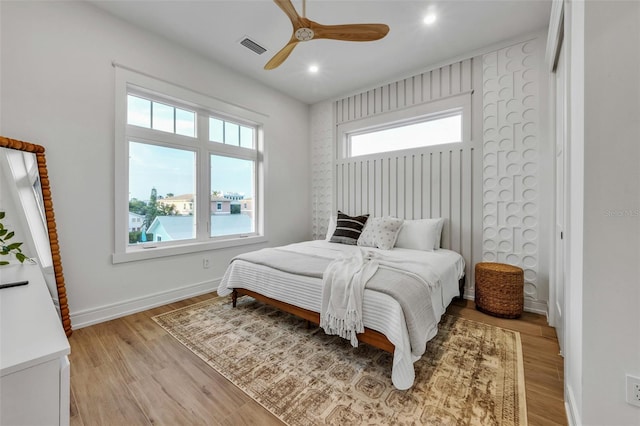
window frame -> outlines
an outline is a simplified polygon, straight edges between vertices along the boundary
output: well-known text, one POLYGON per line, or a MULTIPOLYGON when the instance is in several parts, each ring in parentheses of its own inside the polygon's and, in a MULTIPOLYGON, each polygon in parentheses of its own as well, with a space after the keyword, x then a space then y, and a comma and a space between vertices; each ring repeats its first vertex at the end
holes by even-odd
POLYGON ((114 264, 232 247, 266 242, 263 195, 264 191, 264 128, 266 115, 224 101, 114 64, 116 73, 115 114, 115 192, 114 197, 115 221, 115 246, 112 260, 114 264), (195 239, 159 242, 154 241, 132 245, 128 242, 129 168, 129 141, 189 150, 196 152, 195 177, 195 203, 194 218, 196 222, 195 239), (238 234, 215 237, 210 236, 211 219, 210 196, 198 202, 198 194, 211 194, 210 155, 221 155, 254 161, 254 200, 255 232, 248 234, 238 234), (195 137, 127 124, 127 98, 129 94, 195 112, 195 137), (255 149, 227 145, 209 141, 208 116, 255 128, 255 149))
POLYGON ((373 116, 342 123, 337 126, 337 159, 342 160, 348 159, 387 156, 403 151, 421 151, 431 149, 441 149, 445 146, 459 144, 471 141, 471 91, 460 94, 410 107, 378 114, 373 116), (461 142, 454 142, 379 152, 355 156, 350 156, 350 136, 372 132, 449 117, 461 113, 462 137, 461 142))

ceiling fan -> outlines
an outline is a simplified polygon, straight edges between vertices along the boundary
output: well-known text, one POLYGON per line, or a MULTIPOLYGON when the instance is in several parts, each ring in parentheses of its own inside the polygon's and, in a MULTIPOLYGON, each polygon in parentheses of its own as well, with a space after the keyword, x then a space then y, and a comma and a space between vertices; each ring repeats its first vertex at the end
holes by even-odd
POLYGON ((306 0, 303 0, 303 5, 302 16, 299 15, 290 0, 273 0, 284 12, 289 18, 293 26, 293 33, 288 43, 278 52, 274 55, 264 67, 265 70, 270 70, 276 68, 284 62, 299 42, 309 41, 315 39, 328 39, 346 41, 356 41, 360 42, 377 40, 383 38, 389 31, 389 27, 384 24, 355 24, 333 25, 323 25, 310 20, 306 18, 306 0))

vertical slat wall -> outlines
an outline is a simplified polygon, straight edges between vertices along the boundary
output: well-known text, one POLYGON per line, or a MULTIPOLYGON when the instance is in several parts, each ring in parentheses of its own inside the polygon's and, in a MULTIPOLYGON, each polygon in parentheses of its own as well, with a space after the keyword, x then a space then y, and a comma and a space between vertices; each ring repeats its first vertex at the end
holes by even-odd
MULTIPOLYGON (((482 131, 481 126, 473 125, 471 140, 459 143, 352 159, 336 158, 333 171, 334 193, 334 208, 352 214, 368 213, 372 216, 392 216, 410 219, 441 217, 446 219, 442 237, 442 246, 463 254, 466 263, 467 283, 467 295, 473 294, 473 265, 480 260, 481 253, 478 243, 482 238, 481 220, 476 217, 482 210, 482 188, 481 175, 477 172, 482 170, 482 131)), ((481 83, 478 64, 471 58, 337 100, 334 104, 335 125, 370 117, 383 113, 402 109, 471 91, 481 83)), ((476 120, 481 116, 481 89, 473 97, 471 119, 476 120)))
POLYGON ((342 123, 368 117, 385 112, 425 103, 446 97, 470 91, 473 87, 473 75, 472 71, 473 59, 464 60, 391 83, 354 95, 336 101, 336 124, 342 123))
POLYGON ((473 192, 481 189, 481 182, 474 182, 471 170, 475 167, 481 167, 481 152, 468 143, 456 145, 447 145, 445 149, 435 149, 406 152, 398 155, 369 157, 361 159, 349 159, 337 161, 335 166, 336 198, 336 208, 353 215, 366 214, 376 217, 389 215, 406 219, 414 219, 442 217, 447 219, 442 238, 442 246, 461 253, 469 264, 473 251, 471 234, 473 226, 472 208, 473 192))

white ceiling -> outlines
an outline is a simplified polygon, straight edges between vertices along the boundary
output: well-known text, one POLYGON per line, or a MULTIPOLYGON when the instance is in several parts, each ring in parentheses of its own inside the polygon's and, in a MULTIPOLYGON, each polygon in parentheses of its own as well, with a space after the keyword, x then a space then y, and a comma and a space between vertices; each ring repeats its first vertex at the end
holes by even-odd
MULTIPOLYGON (((370 42, 349 42, 329 40, 313 40, 299 44, 288 59, 278 68, 268 71, 262 69, 266 62, 288 42, 292 31, 290 20, 272 0, 172 0, 88 0, 97 6, 135 25, 172 40, 234 70, 309 104, 408 76, 427 69, 432 65, 467 54, 487 46, 544 28, 548 25, 551 0, 442 0, 435 1, 371 0, 307 0, 306 17, 321 24, 384 23, 390 27, 389 34, 381 40, 370 42), (238 43, 247 36, 268 50, 259 56, 238 43), (432 10, 438 17, 434 25, 428 26, 422 22, 423 16, 432 10), (312 64, 319 66, 319 72, 312 74, 306 69, 312 64)), ((292 0, 298 12, 302 16, 302 0, 292 0)))

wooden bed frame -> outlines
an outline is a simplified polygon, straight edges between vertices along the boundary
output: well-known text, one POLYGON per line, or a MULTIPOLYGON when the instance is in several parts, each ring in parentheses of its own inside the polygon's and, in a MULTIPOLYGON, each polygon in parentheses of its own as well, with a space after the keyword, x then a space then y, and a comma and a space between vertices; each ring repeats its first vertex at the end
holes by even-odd
MULTIPOLYGON (((320 325, 320 314, 306 309, 302 308, 274 299, 268 297, 250 290, 239 288, 234 288, 232 294, 232 307, 236 307, 238 297, 245 295, 252 297, 257 300, 275 307, 283 311, 290 313, 303 319, 310 323, 320 325)), ((365 327, 365 332, 357 335, 360 342, 366 343, 377 348, 393 354, 395 347, 387 338, 385 335, 379 332, 365 327)), ((465 276, 459 280, 459 296, 462 300, 464 294, 465 276)))

